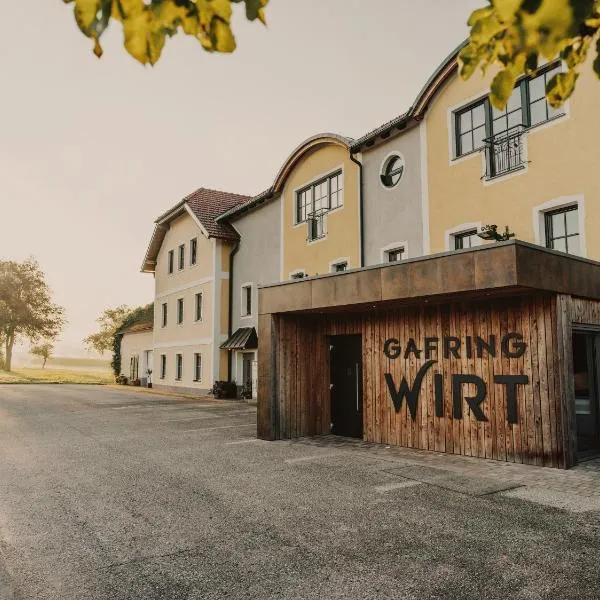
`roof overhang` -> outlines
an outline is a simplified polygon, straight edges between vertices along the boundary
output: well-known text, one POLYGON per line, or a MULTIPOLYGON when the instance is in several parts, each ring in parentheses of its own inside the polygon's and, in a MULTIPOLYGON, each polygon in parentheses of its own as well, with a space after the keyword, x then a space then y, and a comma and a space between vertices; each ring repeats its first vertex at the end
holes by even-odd
POLYGON ((220 349, 227 350, 256 350, 258 347, 258 339, 256 331, 254 327, 238 328, 220 347, 220 349))
POLYGON ((547 249, 524 242, 512 240, 507 242, 488 244, 474 249, 437 254, 390 264, 262 287, 259 290, 259 314, 300 313, 320 313, 378 309, 400 305, 438 302, 459 298, 463 299, 513 295, 536 291, 568 295, 600 300, 600 263, 547 249))
POLYGON ((337 134, 329 133, 323 133, 311 137, 303 142, 290 154, 277 174, 272 187, 273 192, 281 192, 287 178, 300 159, 320 146, 329 145, 336 145, 344 148, 349 151, 352 144, 353 140, 337 134))

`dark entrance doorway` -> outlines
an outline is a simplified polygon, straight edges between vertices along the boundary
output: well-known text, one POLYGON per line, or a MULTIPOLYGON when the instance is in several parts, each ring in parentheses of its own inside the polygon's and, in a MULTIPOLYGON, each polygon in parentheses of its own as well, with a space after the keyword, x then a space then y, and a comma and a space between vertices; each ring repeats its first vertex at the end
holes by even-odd
POLYGON ((363 438, 363 401, 362 378, 362 337, 358 335, 329 336, 330 362, 331 427, 331 431, 335 435, 359 438, 363 438))
POLYGON ((600 450, 600 426, 599 395, 598 391, 599 376, 598 361, 600 357, 600 334, 596 332, 573 331, 573 355, 574 397, 577 433, 577 451, 580 458, 598 454, 600 450))

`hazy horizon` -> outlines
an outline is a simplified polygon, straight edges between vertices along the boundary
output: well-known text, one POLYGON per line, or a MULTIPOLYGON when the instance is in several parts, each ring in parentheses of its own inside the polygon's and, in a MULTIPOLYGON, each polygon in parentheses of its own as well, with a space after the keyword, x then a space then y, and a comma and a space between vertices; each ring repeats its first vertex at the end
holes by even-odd
POLYGON ((92 44, 76 29, 71 7, 58 0, 48 0, 33 9, 30 3, 4 3, 0 10, 4 23, 11 23, 0 41, 0 66, 8 84, 3 91, 0 198, 3 220, 0 241, 0 258, 18 260, 35 257, 45 272, 56 302, 65 307, 68 322, 57 345, 57 354, 85 355, 82 339, 96 328, 95 320, 106 307, 147 304, 153 300, 153 276, 139 272, 156 217, 199 186, 252 195, 270 186, 274 175, 292 150, 304 139, 325 130, 356 138, 405 111, 437 66, 467 36, 466 18, 483 0, 442 1, 374 0, 367 4, 358 0, 306 0, 293 4, 272 0, 267 9, 268 28, 245 22, 242 6, 234 6, 238 50, 232 55, 209 55, 193 40, 178 36, 168 41, 162 59, 154 68, 140 66, 123 50, 120 29, 114 24, 103 39, 104 55, 100 61, 92 53, 92 44))

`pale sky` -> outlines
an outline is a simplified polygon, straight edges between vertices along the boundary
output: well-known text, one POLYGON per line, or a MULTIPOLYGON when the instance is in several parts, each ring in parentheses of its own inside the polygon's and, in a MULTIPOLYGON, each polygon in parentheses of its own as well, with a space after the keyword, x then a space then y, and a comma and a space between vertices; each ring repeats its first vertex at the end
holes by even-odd
POLYGON ((154 68, 140 66, 124 51, 117 23, 103 38, 105 54, 100 61, 91 53, 92 45, 76 28, 71 7, 60 0, 13 1, 0 1, 0 22, 5 24, 0 41, 0 220, 0 258, 21 260, 34 255, 46 273, 56 301, 66 308, 68 323, 57 346, 60 353, 73 355, 83 350, 81 339, 95 330, 95 319, 104 308, 124 303, 133 306, 153 301, 153 276, 139 272, 156 217, 199 186, 253 195, 268 187, 288 154, 306 137, 326 130, 356 138, 405 111, 436 67, 467 36, 466 18, 484 0, 272 0, 267 9, 268 28, 245 22, 242 6, 235 6, 238 50, 230 56, 206 54, 197 42, 178 36, 168 41, 162 59, 154 68))

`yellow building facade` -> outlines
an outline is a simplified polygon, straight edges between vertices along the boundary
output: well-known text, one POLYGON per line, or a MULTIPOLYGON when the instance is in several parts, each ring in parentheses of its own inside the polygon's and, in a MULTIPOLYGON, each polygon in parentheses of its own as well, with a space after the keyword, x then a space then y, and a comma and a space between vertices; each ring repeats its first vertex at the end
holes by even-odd
POLYGON ((350 140, 334 134, 323 134, 309 139, 297 148, 287 160, 275 179, 273 191, 281 196, 281 280, 311 276, 360 267, 360 222, 359 175, 358 166, 350 158, 350 140))
POLYGON ((455 53, 432 79, 418 101, 414 114, 426 131, 427 149, 429 236, 431 253, 465 248, 485 243, 473 233, 486 225, 496 225, 500 234, 508 227, 517 239, 596 260, 600 259, 600 241, 593 233, 600 222, 600 184, 595 170, 597 142, 600 126, 596 117, 600 84, 588 64, 583 70, 574 95, 560 111, 552 110, 543 96, 545 84, 553 74, 562 68, 560 63, 553 63, 540 70, 536 78, 523 78, 516 87, 506 111, 496 111, 487 100, 492 73, 484 79, 479 73, 466 82, 458 76, 455 53))

